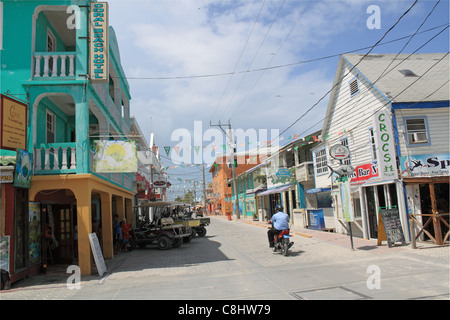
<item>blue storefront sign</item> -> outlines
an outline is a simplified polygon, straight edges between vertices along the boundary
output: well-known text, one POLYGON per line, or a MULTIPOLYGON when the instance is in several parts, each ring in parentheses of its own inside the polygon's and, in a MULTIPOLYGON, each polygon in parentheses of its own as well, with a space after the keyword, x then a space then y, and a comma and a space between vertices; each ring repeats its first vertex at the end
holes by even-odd
POLYGON ((450 172, 450 153, 444 154, 430 154, 414 155, 404 156, 400 157, 400 164, 401 172, 402 176, 407 177, 427 176, 431 176, 448 175, 450 172))
POLYGON ((309 229, 317 230, 321 230, 325 229, 325 224, 323 212, 323 209, 309 209, 307 210, 308 216, 308 222, 309 229))

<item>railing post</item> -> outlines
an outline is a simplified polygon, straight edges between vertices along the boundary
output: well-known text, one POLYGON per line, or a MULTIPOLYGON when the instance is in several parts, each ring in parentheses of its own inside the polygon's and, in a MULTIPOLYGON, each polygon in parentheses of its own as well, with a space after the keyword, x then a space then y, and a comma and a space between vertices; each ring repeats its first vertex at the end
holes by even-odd
POLYGON ((71 148, 71 154, 70 169, 76 169, 76 148, 71 148))
POLYGON ((41 56, 40 55, 36 55, 38 56, 35 56, 35 70, 34 77, 39 77, 41 76, 40 65, 41 56))
POLYGON ((43 151, 39 148, 40 149, 35 149, 35 169, 38 170, 42 170, 42 166, 41 151, 43 151))
POLYGON ((61 169, 64 170, 68 169, 67 164, 67 146, 66 148, 62 148, 62 165, 61 169))
POLYGON ((60 56, 56 55, 52 55, 51 57, 53 62, 52 71, 52 77, 56 77, 57 76, 58 62, 58 57, 60 56))
POLYGON ((53 170, 59 170, 59 147, 55 148, 52 148, 53 152, 53 159, 54 157, 53 166, 53 170))
POLYGON ((416 238, 415 231, 414 220, 412 216, 410 216, 409 219, 410 229, 411 233, 411 237, 412 249, 416 249, 416 238))
POLYGON ((62 77, 66 77, 66 57, 68 56, 64 55, 62 55, 60 56, 61 60, 61 67, 60 76, 62 77))
POLYGON ((48 171, 49 169, 50 171, 50 162, 49 153, 49 149, 44 149, 45 154, 44 161, 44 170, 48 171))
POLYGON ((75 56, 73 55, 69 55, 69 76, 72 77, 74 76, 74 62, 75 56))
POLYGON ((49 62, 50 56, 46 55, 44 55, 44 70, 43 77, 48 77, 49 75, 49 62))

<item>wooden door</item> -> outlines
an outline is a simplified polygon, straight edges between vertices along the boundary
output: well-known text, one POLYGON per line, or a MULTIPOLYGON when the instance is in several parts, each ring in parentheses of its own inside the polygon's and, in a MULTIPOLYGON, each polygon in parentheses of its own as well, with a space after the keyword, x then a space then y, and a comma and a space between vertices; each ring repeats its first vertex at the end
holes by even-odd
POLYGON ((74 250, 73 252, 74 239, 73 234, 74 230, 72 218, 72 207, 69 205, 57 205, 57 220, 56 225, 58 237, 58 263, 73 263, 74 250))

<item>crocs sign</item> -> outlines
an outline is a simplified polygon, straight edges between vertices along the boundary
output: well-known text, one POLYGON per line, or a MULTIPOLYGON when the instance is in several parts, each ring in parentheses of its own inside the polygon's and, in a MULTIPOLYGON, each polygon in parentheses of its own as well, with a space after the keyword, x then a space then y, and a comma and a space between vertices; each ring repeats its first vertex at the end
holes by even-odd
POLYGON ((392 125, 390 117, 387 110, 383 109, 375 113, 373 118, 374 124, 375 133, 377 150, 377 154, 379 173, 380 177, 384 180, 390 180, 398 178, 398 174, 397 170, 395 148, 394 137, 394 133, 392 129, 392 125))

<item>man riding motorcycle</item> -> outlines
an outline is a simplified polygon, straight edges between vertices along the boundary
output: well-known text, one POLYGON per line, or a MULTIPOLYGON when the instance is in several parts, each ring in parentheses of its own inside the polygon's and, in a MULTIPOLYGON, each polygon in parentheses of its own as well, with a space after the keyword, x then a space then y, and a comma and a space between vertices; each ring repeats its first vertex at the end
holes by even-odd
POLYGON ((275 208, 275 213, 272 217, 270 221, 268 221, 272 223, 272 228, 271 228, 267 231, 269 243, 269 247, 273 248, 274 246, 274 236, 279 234, 280 233, 284 230, 288 230, 289 228, 289 216, 281 210, 284 208, 280 205, 276 205, 275 208))

